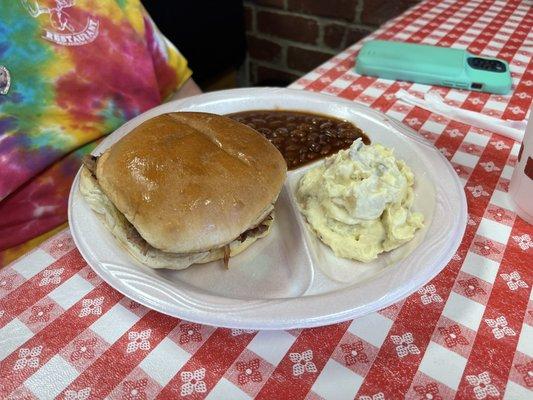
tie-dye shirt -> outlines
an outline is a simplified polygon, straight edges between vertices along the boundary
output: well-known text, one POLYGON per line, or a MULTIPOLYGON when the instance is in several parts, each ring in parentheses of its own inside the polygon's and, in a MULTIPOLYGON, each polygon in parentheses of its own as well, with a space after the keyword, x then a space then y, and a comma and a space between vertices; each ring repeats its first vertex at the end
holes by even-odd
POLYGON ((68 191, 82 156, 94 148, 96 141, 136 115, 159 104, 180 87, 191 75, 185 59, 159 32, 138 0, 2 0, 0 16, 0 64, 8 70, 11 77, 11 86, 8 93, 0 96, 0 250, 16 245, 65 221, 68 191))

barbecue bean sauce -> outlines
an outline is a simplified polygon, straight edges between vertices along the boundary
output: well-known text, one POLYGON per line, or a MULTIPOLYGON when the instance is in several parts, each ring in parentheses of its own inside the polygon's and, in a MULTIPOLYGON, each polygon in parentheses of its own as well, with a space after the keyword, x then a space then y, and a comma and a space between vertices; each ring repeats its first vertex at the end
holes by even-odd
POLYGON ((351 123, 323 115, 297 111, 283 110, 253 110, 229 114, 227 116, 254 129, 263 135, 277 147, 286 161, 289 169, 294 169, 306 164, 335 153, 350 146, 355 139, 362 138, 364 144, 370 144, 370 140, 362 131, 351 123))

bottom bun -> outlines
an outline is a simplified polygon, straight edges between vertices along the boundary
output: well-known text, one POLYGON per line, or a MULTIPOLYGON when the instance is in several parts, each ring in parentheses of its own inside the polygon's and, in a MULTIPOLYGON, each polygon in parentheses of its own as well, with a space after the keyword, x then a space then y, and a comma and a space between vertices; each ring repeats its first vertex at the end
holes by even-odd
MULTIPOLYGON (((125 249, 139 262, 152 268, 165 268, 179 270, 184 269, 196 263, 206 263, 224 258, 224 247, 213 249, 209 251, 194 253, 170 253, 161 251, 149 245, 147 249, 127 237, 131 224, 102 191, 96 179, 86 167, 82 167, 80 179, 80 192, 92 209, 98 216, 105 226, 125 249)), ((249 236, 243 241, 235 240, 230 243, 230 256, 234 256, 242 252, 257 240, 269 234, 274 218, 273 211, 270 219, 263 222, 268 226, 267 230, 255 236, 249 236)))

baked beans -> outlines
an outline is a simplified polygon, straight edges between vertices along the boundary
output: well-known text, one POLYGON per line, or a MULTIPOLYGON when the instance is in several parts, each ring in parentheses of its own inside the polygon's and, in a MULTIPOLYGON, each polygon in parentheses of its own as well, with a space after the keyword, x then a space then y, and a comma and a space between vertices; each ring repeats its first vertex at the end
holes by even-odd
POLYGON ((283 110, 253 110, 229 114, 230 118, 247 125, 262 134, 276 146, 286 160, 289 169, 294 169, 308 163, 335 153, 350 146, 355 139, 361 138, 365 144, 369 144, 370 140, 361 130, 349 122, 328 116, 297 111, 283 110))

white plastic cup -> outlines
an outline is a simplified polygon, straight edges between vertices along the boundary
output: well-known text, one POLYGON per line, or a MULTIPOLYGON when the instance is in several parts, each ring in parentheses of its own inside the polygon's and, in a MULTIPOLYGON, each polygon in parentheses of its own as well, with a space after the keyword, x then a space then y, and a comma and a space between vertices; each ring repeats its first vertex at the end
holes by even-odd
POLYGON ((523 141, 520 150, 517 163, 510 181, 509 194, 515 206, 516 213, 523 219, 533 225, 533 109, 531 110, 523 141))

